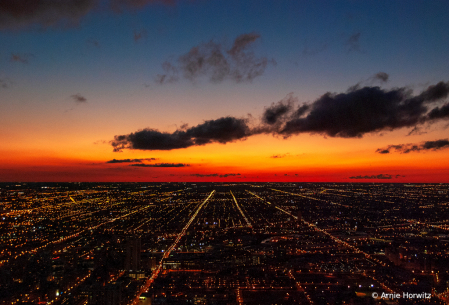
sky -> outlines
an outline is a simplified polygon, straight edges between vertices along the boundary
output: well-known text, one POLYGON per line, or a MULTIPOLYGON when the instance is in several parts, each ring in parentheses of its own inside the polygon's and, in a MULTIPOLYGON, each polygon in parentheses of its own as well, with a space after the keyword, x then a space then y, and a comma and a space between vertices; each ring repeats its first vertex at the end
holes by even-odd
POLYGON ((53 182, 92 181, 106 182, 137 181, 153 182, 168 181, 227 181, 434 183, 449 183, 449 34, 449 1, 377 1, 191 0, 4 0, 0 5, 0 182, 44 181, 53 182))

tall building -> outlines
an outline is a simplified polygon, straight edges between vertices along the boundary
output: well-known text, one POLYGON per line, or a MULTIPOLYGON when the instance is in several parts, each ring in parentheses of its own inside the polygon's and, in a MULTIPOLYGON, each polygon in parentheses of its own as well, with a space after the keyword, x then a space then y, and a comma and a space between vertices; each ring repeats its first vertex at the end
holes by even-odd
POLYGON ((126 247, 126 249, 125 270, 131 270, 135 271, 140 269, 141 253, 141 239, 137 237, 132 237, 127 240, 126 247))
POLYGON ((121 303, 122 298, 121 287, 120 283, 116 282, 115 282, 108 284, 105 288, 105 304, 108 305, 120 305, 121 303))

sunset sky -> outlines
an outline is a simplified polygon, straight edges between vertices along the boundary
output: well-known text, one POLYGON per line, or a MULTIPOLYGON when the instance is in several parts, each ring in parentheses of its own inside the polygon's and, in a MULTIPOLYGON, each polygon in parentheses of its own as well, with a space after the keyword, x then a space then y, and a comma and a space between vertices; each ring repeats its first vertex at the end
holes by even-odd
POLYGON ((359 182, 449 182, 449 17, 449 1, 343 1, 141 0, 85 0, 73 1, 35 0, 7 0, 0 3, 0 181, 238 181, 359 182))

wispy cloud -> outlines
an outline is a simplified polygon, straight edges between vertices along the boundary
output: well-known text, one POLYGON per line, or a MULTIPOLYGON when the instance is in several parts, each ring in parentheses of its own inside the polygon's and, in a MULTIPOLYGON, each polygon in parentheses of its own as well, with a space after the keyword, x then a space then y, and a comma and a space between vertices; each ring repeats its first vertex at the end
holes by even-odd
MULTIPOLYGON (((392 175, 388 174, 381 174, 377 175, 368 175, 362 176, 360 175, 356 176, 352 176, 348 178, 352 179, 392 179, 393 177, 392 175)), ((396 175, 395 178, 399 177, 399 175, 396 175)))
POLYGON ((414 144, 410 143, 406 144, 390 145, 384 148, 380 148, 376 150, 377 153, 384 154, 388 154, 392 152, 407 153, 414 152, 429 151, 429 150, 433 151, 445 149, 449 148, 449 139, 440 139, 433 141, 426 141, 418 144, 414 144))
POLYGON ((389 75, 387 73, 383 72, 379 72, 377 73, 371 77, 373 78, 371 79, 379 81, 383 83, 388 81, 389 77, 389 75))
POLYGON ((345 41, 345 45, 347 48, 348 52, 354 52, 352 51, 361 52, 360 45, 360 38, 361 34, 362 33, 358 32, 353 34, 345 41))
POLYGON ((238 173, 233 173, 221 174, 216 173, 212 174, 192 174, 189 176, 202 177, 221 177, 219 178, 232 177, 239 176, 242 174, 238 173))
POLYGON ((139 31, 134 31, 133 36, 134 41, 137 42, 146 37, 147 33, 148 32, 144 29, 143 29, 139 31))
POLYGON ((178 163, 162 163, 150 164, 138 163, 134 163, 136 164, 131 164, 128 166, 141 167, 160 167, 164 168, 173 167, 177 168, 178 167, 186 167, 190 166, 190 164, 178 163))
POLYGON ((274 155, 270 156, 270 158, 277 159, 284 158, 288 156, 290 154, 288 153, 284 154, 282 154, 274 155))
POLYGON ((71 97, 77 104, 86 103, 87 103, 87 99, 83 96, 79 94, 74 94, 76 95, 71 95, 71 97))
POLYGON ((30 60, 30 59, 34 57, 34 55, 30 53, 12 53, 10 59, 11 62, 19 62, 24 64, 28 64, 30 60))
POLYGON ((274 60, 270 60, 265 57, 257 57, 251 49, 252 45, 261 37, 256 33, 249 33, 238 36, 234 41, 233 45, 227 51, 223 45, 212 40, 194 47, 188 52, 178 57, 176 61, 170 62, 164 62, 162 66, 164 73, 156 75, 155 82, 161 84, 179 81, 181 77, 191 81, 195 81, 203 76, 213 82, 220 82, 227 79, 237 82, 250 82, 255 78, 263 74, 268 64, 274 63, 274 60))
POLYGON ((154 161, 159 159, 157 158, 140 158, 136 159, 113 159, 105 162, 108 163, 113 163, 111 164, 118 163, 141 163, 144 161, 154 161))

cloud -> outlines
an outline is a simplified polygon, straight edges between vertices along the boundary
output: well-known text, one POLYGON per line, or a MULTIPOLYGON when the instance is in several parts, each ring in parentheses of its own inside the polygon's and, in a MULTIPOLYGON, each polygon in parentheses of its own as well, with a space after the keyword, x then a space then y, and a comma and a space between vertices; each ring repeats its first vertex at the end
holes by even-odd
POLYGON ((449 92, 449 82, 443 82, 441 81, 435 85, 432 85, 428 87, 425 91, 420 94, 420 98, 421 98, 428 101, 434 101, 445 98, 448 96, 449 92))
POLYGON ((196 126, 185 129, 179 129, 172 133, 161 132, 154 129, 145 129, 125 135, 121 135, 115 136, 111 143, 116 152, 126 148, 130 149, 151 150, 167 150, 185 148, 192 146, 203 145, 210 143, 226 143, 244 139, 250 135, 250 130, 247 124, 247 120, 230 117, 223 117, 216 120, 210 120, 196 126))
POLYGON ((389 76, 387 73, 383 72, 378 72, 370 77, 349 87, 347 91, 348 92, 350 92, 358 90, 362 87, 362 84, 367 85, 371 85, 375 83, 382 83, 382 84, 387 82, 389 78, 389 76))
POLYGON ((213 174, 192 174, 189 176, 202 177, 219 177, 221 178, 233 176, 239 176, 242 174, 238 173, 234 173, 222 174, 215 173, 213 174))
POLYGON ((404 127, 409 127, 431 121, 449 118, 449 105, 445 104, 441 107, 432 108, 429 112, 429 105, 439 99, 445 98, 449 92, 448 83, 441 82, 435 86, 431 86, 418 95, 412 97, 411 90, 404 88, 395 88, 388 90, 384 90, 378 87, 370 87, 356 88, 345 93, 334 94, 328 92, 309 105, 307 114, 288 120, 278 133, 287 137, 294 134, 305 133, 315 133, 335 137, 361 137, 367 133, 378 132, 382 130, 392 130, 404 127))
POLYGON ((61 25, 65 26, 76 25, 88 12, 92 10, 99 1, 95 0, 66 0, 62 1, 46 0, 4 0, 0 2, 0 30, 11 29, 19 29, 35 25, 45 28, 52 26, 61 25))
POLYGON ((171 63, 167 61, 162 64, 163 71, 164 69, 165 74, 158 74, 155 79, 155 82, 159 84, 170 83, 177 82, 179 79, 178 73, 179 74, 178 68, 171 63))
MULTIPOLYGON (((373 175, 369 176, 367 175, 363 176, 359 175, 360 176, 353 176, 348 178, 353 179, 392 179, 392 175, 386 174, 380 174, 378 175, 373 175)), ((396 177, 398 177, 397 175, 396 177)))
POLYGON ((232 117, 224 117, 214 120, 207 121, 194 127, 183 126, 172 133, 164 132, 154 129, 148 128, 124 135, 116 135, 110 143, 116 152, 125 149, 158 150, 167 150, 184 148, 212 143, 227 143, 245 139, 251 136, 259 134, 270 134, 281 136, 285 138, 303 133, 316 134, 333 137, 352 138, 362 137, 368 133, 377 133, 383 131, 390 131, 406 127, 416 127, 425 124, 430 124, 443 120, 449 119, 449 103, 441 102, 449 95, 449 83, 441 82, 435 85, 430 86, 419 94, 413 95, 411 90, 405 87, 401 88, 385 89, 375 86, 369 86, 354 88, 344 93, 326 93, 313 102, 295 106, 296 100, 290 93, 284 99, 265 108, 260 121, 250 124, 248 119, 232 117))
POLYGON ((273 125, 279 123, 281 119, 285 117, 285 115, 289 113, 293 109, 293 105, 296 100, 293 96, 293 92, 288 95, 282 100, 276 103, 277 104, 273 103, 270 107, 265 108, 264 112, 262 116, 262 122, 269 125, 273 125))
POLYGON ((30 59, 33 57, 34 57, 34 55, 29 53, 22 54, 16 53, 12 53, 10 58, 11 62, 19 62, 24 64, 28 64, 30 59))
POLYGON ((149 5, 165 5, 172 6, 178 1, 174 0, 79 0, 2 0, 0 3, 0 30, 11 30, 22 29, 37 26, 44 29, 51 27, 60 27, 65 28, 75 26, 79 24, 83 17, 92 11, 99 11, 103 9, 104 5, 115 12, 120 13, 126 10, 137 10, 142 9, 149 5))
POLYGON ((151 161, 158 160, 158 158, 141 158, 137 159, 113 159, 105 162, 108 163, 140 163, 144 161, 151 161))
POLYGON ((449 139, 440 139, 433 141, 426 141, 419 144, 414 144, 410 143, 408 144, 390 145, 384 148, 380 148, 375 151, 378 153, 383 154, 387 154, 392 152, 407 153, 414 152, 427 151, 431 150, 434 151, 449 148, 449 139))
POLYGON ((275 155, 270 156, 270 158, 276 159, 288 157, 287 156, 290 154, 288 153, 285 154, 275 155))
POLYGON ((72 97, 74 101, 78 104, 82 103, 86 103, 87 101, 87 99, 83 96, 79 94, 74 94, 76 95, 71 95, 71 99, 72 97))
POLYGON ((422 130, 422 128, 417 126, 416 126, 407 134, 408 136, 413 135, 419 135, 426 134, 427 132, 422 130))
POLYGON ((354 51, 361 52, 360 47, 360 42, 359 42, 361 34, 362 33, 358 32, 353 34, 345 41, 345 44, 348 50, 348 52, 354 51))
POLYGON ((133 38, 135 42, 137 42, 142 39, 146 37, 147 33, 146 30, 142 29, 144 30, 138 31, 134 31, 133 38))
POLYGON ((94 145, 103 144, 108 144, 108 142, 104 140, 98 140, 93 143, 94 145))
POLYGON ((242 34, 240 35, 235 39, 232 47, 228 52, 231 56, 237 58, 243 55, 243 51, 251 44, 257 40, 261 36, 258 34, 253 32, 253 33, 246 34, 242 34))
POLYGON ((217 177, 220 175, 218 174, 192 174, 189 176, 202 177, 217 177))
POLYGON ((174 82, 179 80, 179 75, 188 80, 195 81, 201 77, 206 77, 212 82, 220 82, 227 79, 237 82, 250 82, 255 78, 263 74, 268 64, 275 62, 264 57, 258 57, 250 50, 255 41, 259 39, 261 35, 254 33, 249 33, 238 36, 230 49, 226 51, 224 47, 219 43, 212 41, 207 42, 194 47, 188 52, 183 55, 179 56, 175 62, 164 62, 162 66, 165 73, 156 75, 155 82, 161 84, 168 82, 174 82))
POLYGON ((373 76, 372 77, 373 80, 377 80, 381 82, 387 82, 389 78, 389 75, 387 73, 383 72, 379 72, 377 73, 373 76))
POLYGON ((428 119, 431 120, 435 120, 449 117, 449 105, 447 102, 446 104, 440 107, 437 107, 431 110, 428 115, 428 119))
POLYGON ((134 163, 136 164, 131 164, 128 166, 139 167, 161 167, 165 168, 170 167, 186 167, 190 166, 190 164, 178 163, 164 163, 150 164, 138 163, 134 163))

